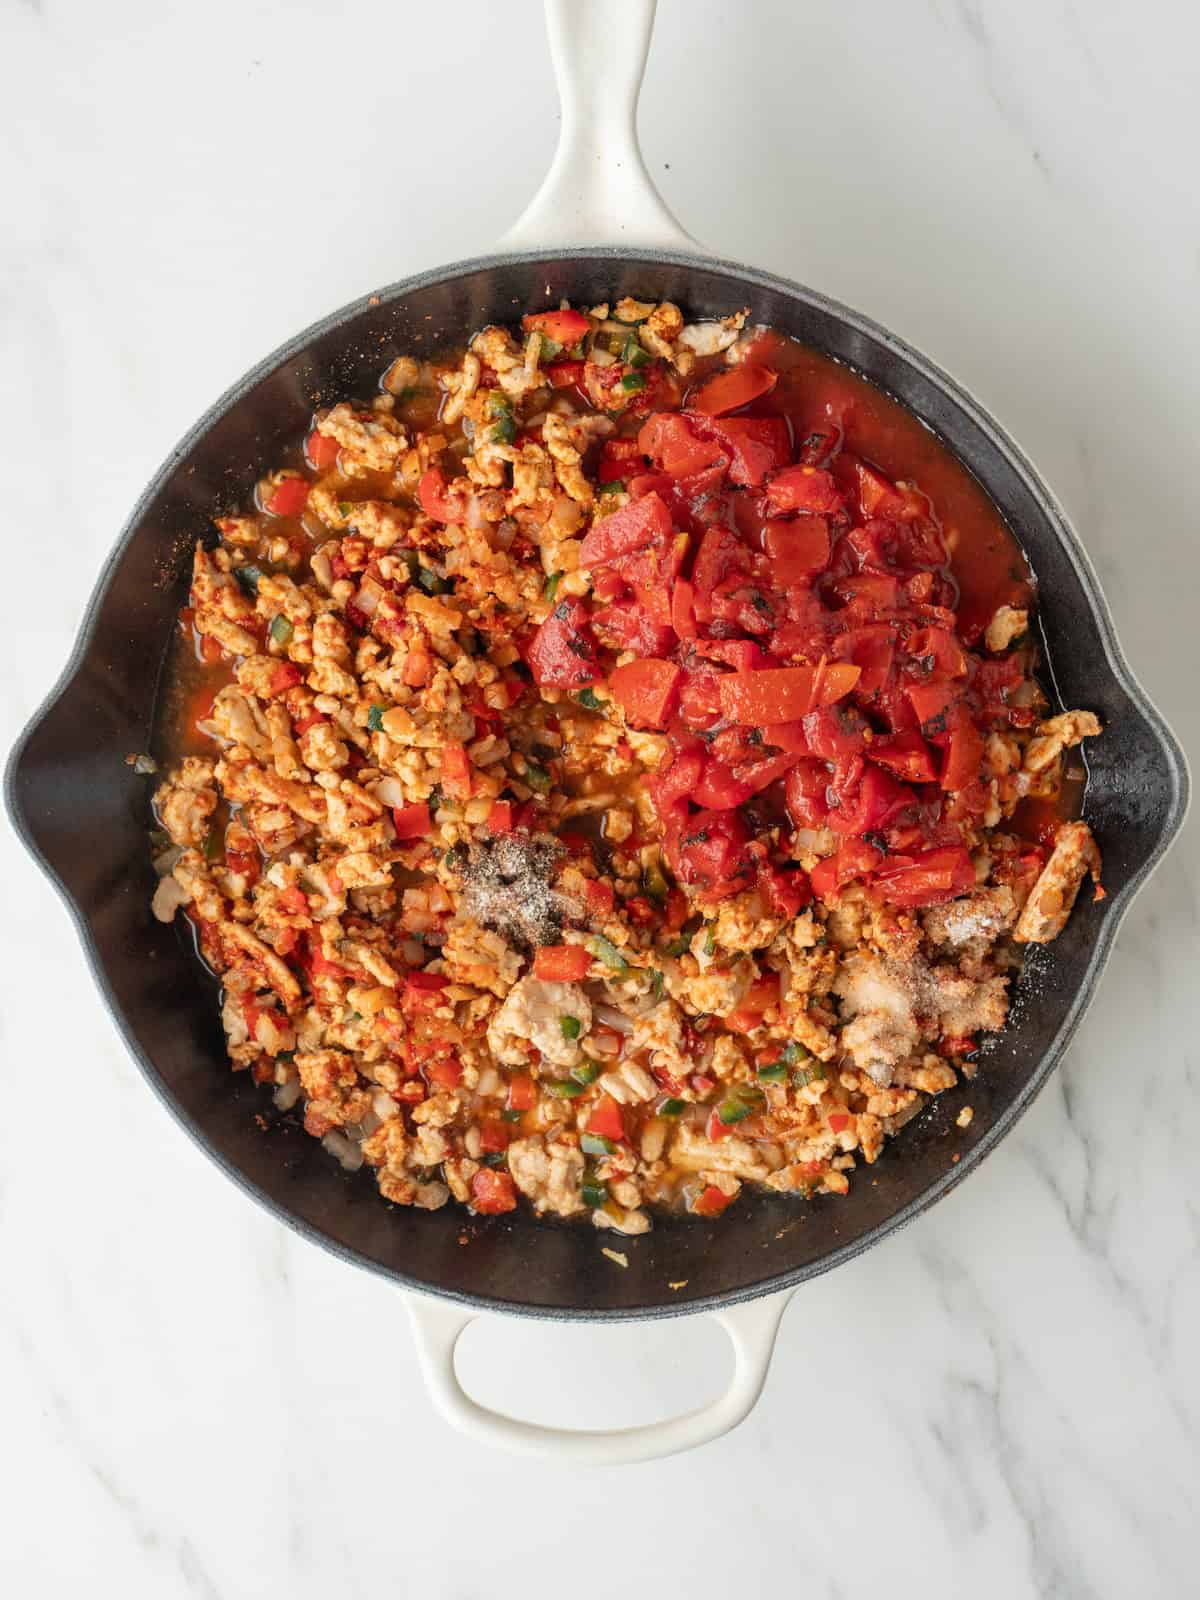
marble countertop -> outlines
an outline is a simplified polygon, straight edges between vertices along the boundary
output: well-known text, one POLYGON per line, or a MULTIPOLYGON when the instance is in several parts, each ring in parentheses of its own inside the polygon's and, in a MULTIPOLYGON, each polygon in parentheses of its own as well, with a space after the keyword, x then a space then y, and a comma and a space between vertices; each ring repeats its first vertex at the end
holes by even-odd
MULTIPOLYGON (((1193 825, 1126 921, 1105 983, 1062 1069, 1014 1134, 966 1186, 909 1229, 795 1296, 762 1404, 744 1428, 703 1452, 606 1475, 508 1459, 453 1435, 430 1409, 399 1295, 302 1242, 244 1201, 147 1094, 94 993, 65 911, 2 829, 8 912, 0 925, 4 1090, 0 1143, 0 1473, 5 1511, 0 1590, 44 1599, 89 1590, 140 1597, 554 1595, 581 1582, 716 1600, 731 1593, 1002 1599, 1193 1595, 1200 1463, 1200 1225, 1193 1140, 1200 1103, 1197 829, 1193 825)), ((959 375, 1025 444, 1068 506, 1101 573, 1130 661, 1194 755, 1198 750, 1195 533, 1200 421, 1200 217, 1195 204, 1197 15, 1164 0, 935 0, 890 7, 663 0, 641 115, 648 164, 683 222, 717 251, 806 280, 888 323, 959 375)), ((548 163, 557 113, 538 7, 461 0, 452 13, 369 0, 10 2, 0 12, 0 191, 8 578, 0 595, 0 737, 8 745, 62 663, 99 564, 142 485, 193 418, 253 360, 330 307, 409 272, 487 248, 521 208, 548 163), (466 37, 475 57, 469 87, 455 86, 466 37)), ((476 1326, 464 1343, 462 1372, 486 1399, 547 1421, 611 1426, 682 1408, 714 1390, 725 1359, 720 1332, 700 1321, 594 1330, 508 1322, 476 1326)))

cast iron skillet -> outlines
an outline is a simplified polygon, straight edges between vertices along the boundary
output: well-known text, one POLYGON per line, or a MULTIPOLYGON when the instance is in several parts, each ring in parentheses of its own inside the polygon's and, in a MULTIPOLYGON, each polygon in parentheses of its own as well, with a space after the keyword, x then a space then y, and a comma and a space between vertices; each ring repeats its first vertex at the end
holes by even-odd
POLYGON ((7 768, 6 799, 16 829, 69 905, 101 992, 151 1088, 215 1162, 250 1195, 311 1240, 402 1285, 459 1303, 448 1311, 428 1301, 417 1331, 435 1397, 456 1423, 523 1449, 563 1448, 592 1459, 629 1459, 686 1447, 739 1421, 759 1392, 783 1298, 730 1318, 729 1307, 794 1286, 854 1256, 907 1222, 960 1182, 1007 1133, 1053 1071, 1091 999, 1125 911, 1183 822, 1189 783, 1182 750, 1125 665, 1094 571, 1062 512, 1021 451, 958 384, 881 326, 801 286, 733 263, 703 259, 655 195, 635 146, 633 120, 654 0, 628 0, 623 54, 583 0, 547 0, 564 108, 564 138, 549 179, 521 225, 532 237, 563 239, 563 248, 502 253, 418 275, 331 315, 268 357, 209 410, 161 468, 136 507, 96 587, 68 668, 18 743, 7 768), (301 437, 316 404, 371 391, 392 356, 429 348, 536 303, 594 303, 624 294, 677 301, 693 319, 739 308, 855 368, 913 410, 967 464, 1006 516, 1040 580, 1042 626, 1056 693, 1065 705, 1095 709, 1107 731, 1092 747, 1085 813, 1102 847, 1107 901, 1093 905, 1085 893, 1065 933, 1048 951, 1032 948, 1007 1029, 986 1049, 976 1081, 941 1095, 845 1197, 811 1203, 747 1196, 724 1222, 658 1220, 651 1234, 626 1241, 582 1227, 534 1224, 526 1214, 471 1221, 454 1205, 433 1214, 383 1205, 368 1174, 347 1177, 314 1140, 284 1125, 264 1135, 253 1115, 269 1109, 268 1094, 228 1071, 213 989, 177 932, 152 920, 146 784, 123 759, 149 746, 159 668, 186 585, 190 546, 214 516, 244 498, 265 464, 301 437), (687 1418, 615 1435, 561 1435, 494 1417, 464 1398, 453 1377, 452 1344, 472 1308, 568 1319, 622 1319, 722 1310, 738 1356, 734 1387, 716 1406, 687 1418), (578 242, 612 235, 611 217, 620 215, 630 242, 602 248, 578 242), (966 1134, 953 1124, 967 1100, 975 1117, 966 1134), (624 1270, 600 1252, 605 1243, 627 1256, 624 1270))

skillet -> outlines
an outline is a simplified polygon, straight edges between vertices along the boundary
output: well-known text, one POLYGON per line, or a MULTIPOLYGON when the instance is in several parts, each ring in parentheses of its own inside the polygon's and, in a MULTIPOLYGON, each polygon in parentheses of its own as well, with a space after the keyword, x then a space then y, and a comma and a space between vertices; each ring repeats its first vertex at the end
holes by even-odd
POLYGON ((643 167, 633 123, 656 0, 622 0, 624 30, 612 30, 610 10, 578 0, 546 0, 563 110, 562 141, 545 184, 499 253, 417 275, 330 315, 266 358, 216 403, 181 442, 143 493, 99 579, 67 669, 16 745, 6 772, 6 800, 15 828, 68 904, 102 995, 151 1088, 213 1160, 252 1197, 312 1241, 408 1290, 421 1360, 436 1402, 455 1425, 507 1447, 597 1461, 643 1460, 713 1438, 746 1415, 762 1387, 780 1314, 796 1286, 882 1240, 959 1184, 1012 1127, 1056 1067, 1093 995, 1127 908, 1182 826, 1190 783, 1181 749, 1124 662, 1095 573, 1060 507, 1019 448, 957 382, 884 328, 809 289, 736 263, 709 259, 670 216, 643 167), (847 1197, 811 1203, 749 1195, 719 1224, 664 1217, 647 1236, 614 1241, 629 1265, 614 1264, 591 1229, 536 1223, 527 1215, 469 1220, 453 1207, 432 1214, 383 1206, 368 1175, 346 1175, 315 1142, 284 1122, 261 1132, 254 1113, 270 1113, 269 1094, 228 1071, 214 987, 176 933, 152 920, 146 785, 123 758, 149 746, 161 665, 186 585, 191 545, 215 515, 243 499, 267 462, 301 436, 316 404, 370 391, 394 355, 431 349, 533 304, 594 303, 623 295, 677 301, 691 320, 739 308, 856 369, 910 408, 979 479, 1026 551, 1041 588, 1040 623, 1052 692, 1064 703, 1096 710, 1108 731, 1093 746, 1084 812, 1104 852, 1107 901, 1081 904, 1052 951, 1032 947, 1007 1028, 987 1045, 976 1080, 940 1095, 847 1197), (462 1391, 454 1374, 454 1341, 478 1311, 598 1321, 715 1313, 734 1343, 734 1379, 718 1402, 686 1416, 619 1432, 567 1433, 517 1422, 484 1409, 462 1391), (953 1120, 969 1099, 975 1118, 964 1135, 953 1120))

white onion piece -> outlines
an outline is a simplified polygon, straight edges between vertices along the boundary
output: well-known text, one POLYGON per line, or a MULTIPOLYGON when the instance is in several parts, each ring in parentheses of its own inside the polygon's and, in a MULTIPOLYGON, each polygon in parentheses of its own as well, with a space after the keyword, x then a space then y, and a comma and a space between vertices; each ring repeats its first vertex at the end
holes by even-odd
POLYGON ((632 1033, 634 1025, 632 1020, 628 1016, 612 1007, 602 1003, 593 1004, 593 1013, 596 1019, 617 1031, 626 1034, 632 1033))
POLYGON ((365 578, 352 601, 363 614, 369 617, 375 614, 377 610, 384 591, 381 585, 375 580, 371 578, 365 578))
POLYGON ((403 788, 398 779, 392 776, 384 776, 372 788, 371 793, 383 804, 390 807, 402 807, 407 804, 403 788))

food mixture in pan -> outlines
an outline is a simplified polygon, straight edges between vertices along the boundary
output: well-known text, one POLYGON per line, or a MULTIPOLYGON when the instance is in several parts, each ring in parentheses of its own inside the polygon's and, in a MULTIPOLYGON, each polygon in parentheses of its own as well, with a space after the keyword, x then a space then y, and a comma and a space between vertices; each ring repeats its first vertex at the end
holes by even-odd
POLYGON ((1076 811, 1084 771, 1075 747, 1101 729, 1088 711, 1052 715, 1037 680, 1032 581, 1017 546, 974 481, 903 408, 845 369, 736 313, 690 326, 676 306, 623 299, 611 305, 535 310, 513 328, 485 327, 454 360, 395 359, 375 396, 320 408, 295 464, 268 473, 250 506, 198 546, 166 717, 171 770, 156 793, 159 918, 185 913, 222 988, 227 1051, 349 1169, 368 1163, 389 1202, 502 1214, 520 1205, 636 1235, 662 1206, 714 1218, 748 1185, 795 1196, 846 1192, 852 1171, 973 1063, 980 1035, 1003 1027, 1023 945, 1056 938, 1088 873, 1100 891, 1098 849, 1076 811))

